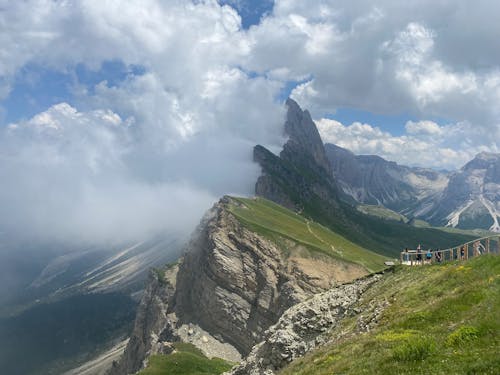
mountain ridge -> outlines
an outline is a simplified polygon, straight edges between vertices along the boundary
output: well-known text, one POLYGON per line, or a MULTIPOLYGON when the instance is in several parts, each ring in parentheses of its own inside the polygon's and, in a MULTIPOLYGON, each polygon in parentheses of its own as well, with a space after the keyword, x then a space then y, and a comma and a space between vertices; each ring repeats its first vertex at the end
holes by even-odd
POLYGON ((360 203, 384 206, 410 218, 418 218, 428 221, 433 225, 457 227, 464 229, 488 229, 492 231, 500 231, 500 154, 484 152, 478 154, 458 171, 446 173, 426 168, 404 166, 374 155, 356 155, 348 150, 332 144, 326 144, 325 148, 334 174, 342 191, 353 200, 360 203))

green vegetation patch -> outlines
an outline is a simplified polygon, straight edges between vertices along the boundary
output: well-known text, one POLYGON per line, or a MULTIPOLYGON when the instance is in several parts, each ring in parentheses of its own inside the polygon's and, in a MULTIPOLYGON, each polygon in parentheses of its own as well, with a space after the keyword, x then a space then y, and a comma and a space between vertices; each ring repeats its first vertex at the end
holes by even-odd
POLYGON ((342 236, 317 223, 308 220, 304 217, 272 202, 262 198, 231 198, 240 204, 232 204, 229 209, 236 216, 240 222, 253 231, 262 235, 276 243, 283 251, 287 252, 287 244, 283 239, 288 239, 306 246, 309 250, 329 256, 343 261, 357 264, 362 266, 370 272, 374 272, 383 269, 386 258, 378 254, 353 243, 342 236))
POLYGON ((140 372, 139 375, 217 375, 229 370, 234 364, 228 362, 219 358, 214 358, 210 359, 203 355, 201 351, 191 344, 183 343, 176 343, 174 352, 168 355, 154 355, 150 357, 148 367, 140 372))
POLYGON ((458 346, 467 344, 477 339, 480 333, 478 329, 474 327, 465 325, 460 327, 453 332, 447 337, 446 342, 447 346, 458 346))
POLYGON ((344 339, 318 349, 291 364, 280 374, 474 374, 498 374, 500 367, 500 286, 500 256, 484 255, 465 262, 456 262, 425 267, 413 267, 397 266, 394 273, 388 274, 365 293, 359 305, 362 315, 367 315, 374 306, 389 304, 378 318, 378 325, 368 333, 356 333, 357 317, 347 319, 331 334, 335 337, 341 332, 351 332, 344 339))
POLYGON ((398 361, 420 361, 425 359, 435 352, 436 348, 435 342, 431 337, 425 336, 410 336, 401 343, 394 348, 393 353, 393 358, 398 361))
POLYGON ((404 223, 408 223, 408 219, 403 215, 394 211, 383 206, 373 205, 358 205, 357 210, 365 214, 381 218, 386 220, 390 220, 399 221, 404 223))

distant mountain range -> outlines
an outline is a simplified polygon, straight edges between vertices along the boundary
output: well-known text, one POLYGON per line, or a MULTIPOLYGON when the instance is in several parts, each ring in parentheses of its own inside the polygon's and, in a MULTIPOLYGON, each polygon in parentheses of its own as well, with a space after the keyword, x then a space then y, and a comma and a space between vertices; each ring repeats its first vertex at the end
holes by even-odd
POLYGON ((400 213, 409 218, 420 218, 434 225, 456 227, 466 229, 479 228, 500 231, 499 221, 500 215, 500 154, 482 152, 457 172, 445 172, 422 168, 403 166, 374 155, 356 155, 350 151, 332 144, 326 144, 325 149, 334 176, 338 186, 347 197, 359 203, 383 206, 400 213))

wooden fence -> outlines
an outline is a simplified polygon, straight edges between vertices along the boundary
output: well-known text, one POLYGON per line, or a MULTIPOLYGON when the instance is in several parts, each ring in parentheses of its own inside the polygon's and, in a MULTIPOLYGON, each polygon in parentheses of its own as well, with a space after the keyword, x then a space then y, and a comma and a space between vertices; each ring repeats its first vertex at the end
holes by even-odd
POLYGON ((500 234, 496 234, 474 240, 455 247, 442 250, 438 249, 432 250, 420 249, 422 250, 406 250, 401 252, 400 257, 401 264, 408 265, 419 265, 437 263, 456 260, 465 260, 472 257, 479 256, 483 254, 492 253, 500 254, 500 234))

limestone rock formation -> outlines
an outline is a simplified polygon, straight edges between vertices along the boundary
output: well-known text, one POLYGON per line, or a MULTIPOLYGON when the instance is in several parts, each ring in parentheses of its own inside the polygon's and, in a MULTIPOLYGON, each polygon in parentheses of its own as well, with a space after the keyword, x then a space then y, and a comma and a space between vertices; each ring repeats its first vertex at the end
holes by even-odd
POLYGON ((277 323, 267 330, 263 341, 254 347, 252 351, 243 362, 230 371, 229 375, 271 375, 295 359, 304 355, 309 351, 331 339, 330 333, 343 318, 359 313, 354 306, 362 294, 368 287, 381 278, 381 275, 374 275, 367 278, 358 280, 352 283, 339 286, 323 293, 318 294, 308 300, 290 308, 282 316, 277 323))
MULTIPOLYGON (((148 356, 157 353, 168 353, 172 348, 171 343, 177 341, 191 342, 198 347, 209 357, 217 356, 232 361, 237 361, 249 353, 254 345, 262 340, 265 331, 276 322, 286 309, 330 287, 366 274, 366 270, 334 262, 324 262, 284 253, 273 242, 243 225, 231 212, 231 206, 241 204, 229 197, 224 197, 205 215, 187 247, 186 253, 176 266, 171 267, 164 273, 153 272, 139 308, 133 333, 123 357, 109 373, 115 375, 133 374, 145 366, 148 356)), ((290 249, 299 246, 290 240, 290 249)))
POLYGON ((484 152, 479 154, 472 160, 450 177, 449 183, 438 202, 432 208, 427 215, 430 221, 449 226, 465 228, 476 228, 480 227, 494 231, 500 232, 500 154, 488 153, 484 152))
POLYGON ((344 193, 358 202, 375 205, 382 205, 393 210, 409 214, 414 214, 414 212, 425 208, 425 202, 432 201, 442 193, 448 182, 448 174, 430 169, 403 166, 374 155, 356 155, 348 150, 332 144, 325 144, 326 153, 332 168, 333 173, 338 184, 344 193))

